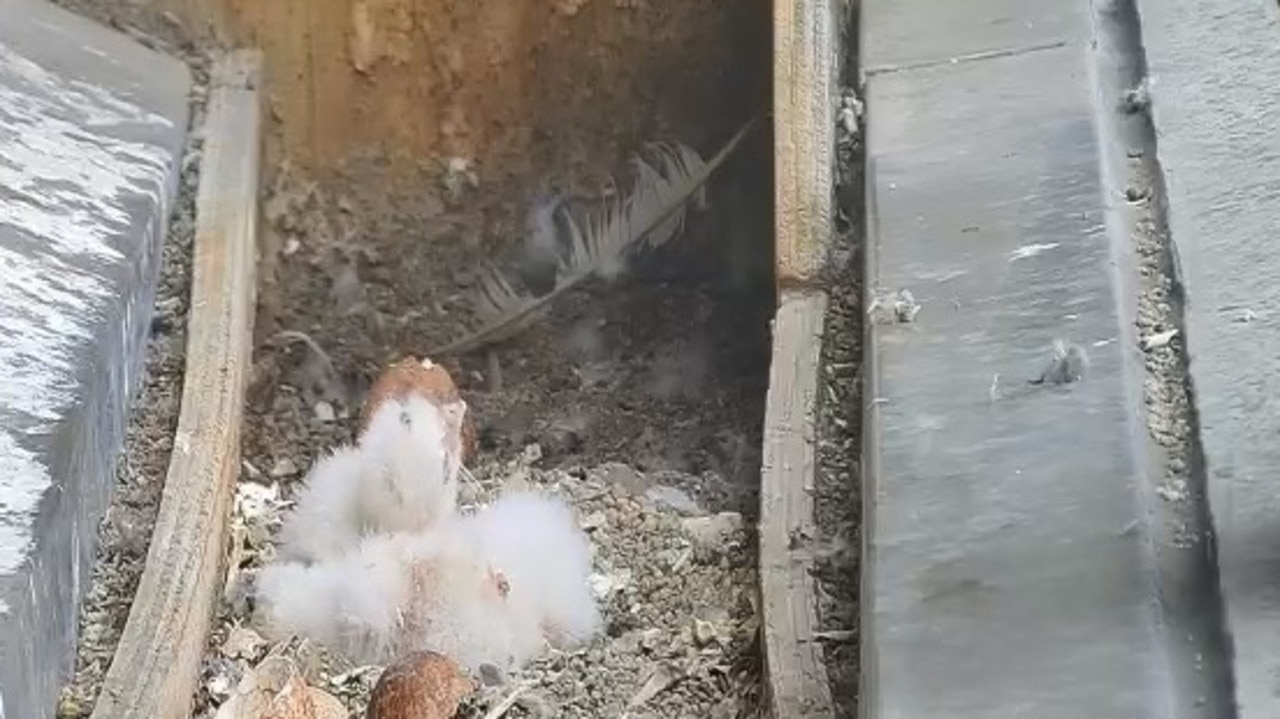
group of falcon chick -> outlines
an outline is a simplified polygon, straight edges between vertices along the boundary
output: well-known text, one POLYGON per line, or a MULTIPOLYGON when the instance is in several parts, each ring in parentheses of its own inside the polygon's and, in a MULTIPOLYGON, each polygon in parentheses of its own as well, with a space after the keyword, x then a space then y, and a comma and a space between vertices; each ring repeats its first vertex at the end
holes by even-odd
POLYGON ((557 498, 535 491, 510 492, 474 512, 459 511, 459 480, 476 451, 474 424, 449 372, 428 360, 409 358, 392 365, 376 380, 363 409, 356 441, 320 457, 309 469, 295 504, 280 528, 275 559, 257 575, 257 599, 267 626, 275 635, 307 637, 357 663, 382 664, 423 651, 446 657, 473 676, 516 670, 552 647, 568 648, 589 640, 601 627, 601 617, 590 587, 591 546, 569 507, 557 498))

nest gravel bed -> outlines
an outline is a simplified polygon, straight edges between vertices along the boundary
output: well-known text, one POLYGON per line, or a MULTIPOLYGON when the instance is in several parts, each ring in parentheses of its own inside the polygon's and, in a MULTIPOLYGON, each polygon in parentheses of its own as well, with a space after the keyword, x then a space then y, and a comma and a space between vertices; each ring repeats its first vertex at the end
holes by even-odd
MULTIPOLYGON (((756 637, 759 624, 754 553, 740 513, 708 513, 673 485, 679 481, 697 482, 696 477, 646 475, 625 464, 610 463, 588 469, 537 470, 542 450, 535 443, 513 460, 490 463, 473 471, 478 481, 462 497, 463 506, 493 499, 499 492, 535 487, 570 500, 591 538, 596 560, 592 587, 604 610, 605 632, 578 651, 554 653, 475 695, 460 716, 477 717, 514 692, 518 698, 507 717, 707 717, 719 719, 755 715, 760 681, 756 637)), ((354 666, 314 644, 296 640, 272 647, 253 626, 251 591, 253 571, 270 552, 271 536, 289 502, 278 484, 247 480, 240 485, 234 518, 235 552, 243 568, 233 575, 218 629, 212 638, 196 717, 214 716, 216 706, 230 695, 241 678, 268 654, 292 658, 309 684, 337 696, 354 716, 361 716, 381 668, 354 666)))
POLYGON ((142 574, 159 505, 177 422, 183 383, 187 316, 192 263, 192 247, 196 228, 195 203, 203 141, 198 130, 203 122, 208 90, 207 58, 188 56, 194 81, 190 102, 190 134, 184 153, 178 196, 163 249, 159 282, 140 389, 132 400, 124 453, 116 467, 117 485, 100 526, 95 564, 81 609, 74 675, 61 694, 57 715, 61 719, 71 719, 89 716, 127 619, 133 597, 142 574))

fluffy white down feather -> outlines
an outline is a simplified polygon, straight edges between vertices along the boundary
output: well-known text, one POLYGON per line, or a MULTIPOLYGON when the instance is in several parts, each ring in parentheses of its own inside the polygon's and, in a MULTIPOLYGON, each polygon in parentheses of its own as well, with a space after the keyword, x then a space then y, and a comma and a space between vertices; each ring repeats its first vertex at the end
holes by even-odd
POLYGON ((355 549, 344 556, 310 565, 286 561, 265 567, 258 576, 258 594, 269 634, 282 637, 292 634, 313 639, 359 663, 384 663, 412 649, 428 649, 447 655, 477 674, 484 663, 506 668, 528 661, 543 649, 542 637, 516 631, 510 624, 503 597, 492 572, 475 546, 460 533, 435 529, 424 532, 378 535, 363 539, 355 549))
POLYGON ((457 506, 458 488, 456 472, 451 472, 446 442, 448 432, 447 417, 432 401, 419 395, 410 395, 402 399, 385 401, 374 414, 359 442, 360 452, 368 459, 369 471, 362 483, 367 489, 361 495, 361 514, 368 532, 412 531, 428 527, 454 514, 457 506))
POLYGON ((586 641, 601 628, 601 616, 591 589, 592 553, 588 537, 579 527, 569 506, 563 500, 535 492, 515 492, 504 496, 474 514, 457 518, 458 525, 478 543, 487 560, 506 577, 510 588, 508 606, 513 623, 542 634, 554 645, 563 648, 586 641))
POLYGON ((298 498, 296 505, 285 517, 278 536, 277 555, 287 559, 311 561, 340 554, 356 544, 360 538, 361 523, 357 498, 361 491, 360 480, 367 460, 353 447, 341 447, 313 463, 304 480, 305 485, 298 498))
POLYGON ((601 617, 589 585, 592 564, 590 544, 565 502, 529 491, 507 495, 472 515, 455 515, 425 531, 368 536, 347 553, 311 565, 287 561, 268 566, 258 576, 258 593, 269 633, 282 637, 291 634, 312 638, 357 662, 382 663, 409 649, 427 649, 445 654, 477 674, 484 663, 513 670, 540 656, 550 644, 564 648, 589 640, 601 627, 601 617))
POLYGON ((445 448, 446 420, 439 409, 426 398, 413 395, 403 399, 383 402, 355 447, 343 447, 316 462, 308 472, 294 509, 286 516, 279 535, 279 555, 284 559, 311 562, 334 556, 355 546, 359 539, 370 534, 423 529, 452 515, 456 509, 458 487, 456 472, 450 473, 445 448))

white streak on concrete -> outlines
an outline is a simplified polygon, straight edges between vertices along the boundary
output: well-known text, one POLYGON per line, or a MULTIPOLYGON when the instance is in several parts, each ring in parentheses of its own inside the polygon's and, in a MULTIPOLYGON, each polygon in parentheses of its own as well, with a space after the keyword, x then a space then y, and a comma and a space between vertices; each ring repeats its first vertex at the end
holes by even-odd
POLYGON ((131 142, 92 132, 88 128, 110 128, 132 123, 170 123, 98 88, 89 91, 83 82, 65 80, 0 46, 0 77, 17 78, 18 82, 0 84, 0 186, 9 197, 0 200, 0 224, 8 224, 47 240, 52 251, 63 254, 90 255, 107 260, 123 260, 123 256, 109 241, 128 226, 130 215, 118 200, 122 195, 141 193, 157 199, 162 198, 168 155, 164 148, 145 143, 131 142))
POLYGON ((96 311, 110 294, 110 287, 104 278, 68 267, 54 257, 35 257, 0 246, 0 320, 0 333, 5 339, 0 345, 0 405, 49 423, 60 419, 66 406, 75 401, 74 351, 77 346, 93 339, 91 325, 96 311))
POLYGON ((1060 243, 1054 242, 1048 243, 1035 243, 1022 246, 1010 253, 1009 260, 1011 263, 1018 260, 1033 257, 1047 251, 1058 247, 1060 243))
POLYGON ((38 510, 38 504, 49 484, 50 478, 46 469, 38 460, 35 454, 19 446, 12 434, 0 431, 0 475, 3 479, 4 491, 0 497, 0 573, 11 574, 20 568, 28 556, 33 540, 30 530, 31 520, 38 510))

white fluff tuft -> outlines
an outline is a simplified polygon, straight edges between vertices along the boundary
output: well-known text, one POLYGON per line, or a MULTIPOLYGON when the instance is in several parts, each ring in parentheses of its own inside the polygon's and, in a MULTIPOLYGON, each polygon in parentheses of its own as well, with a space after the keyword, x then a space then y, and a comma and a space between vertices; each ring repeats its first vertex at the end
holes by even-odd
POLYGON ((544 648, 540 638, 531 639, 513 631, 502 595, 489 566, 474 544, 466 540, 462 533, 438 530, 368 537, 346 555, 309 566, 294 562, 277 563, 261 570, 257 588, 268 633, 277 638, 293 635, 309 637, 359 663, 385 663, 408 650, 425 649, 445 654, 477 674, 484 663, 508 669, 529 661, 544 648))
POLYGON ((412 531, 426 528, 452 515, 456 509, 458 490, 456 474, 451 469, 445 443, 447 436, 446 418, 438 407, 425 397, 411 394, 403 399, 385 401, 373 415, 359 445, 360 452, 366 458, 367 468, 360 497, 360 510, 366 532, 412 531))
POLYGON ((587 641, 601 628, 601 616, 590 586, 592 559, 589 539, 577 524, 569 506, 562 500, 533 492, 517 492, 502 497, 473 515, 460 518, 459 523, 480 545, 487 558, 506 578, 510 586, 508 605, 514 614, 512 621, 526 628, 530 623, 552 643, 562 648, 587 641))
POLYGON ((456 476, 450 473, 445 445, 446 429, 443 413, 424 397, 414 396, 382 403, 356 447, 343 447, 316 462, 307 474, 294 509, 286 516, 280 532, 280 555, 283 559, 312 562, 335 556, 355 546, 361 538, 370 534, 425 529, 455 513, 459 488, 456 476))
POLYGON ((361 523, 357 501, 365 460, 355 448, 342 447, 315 462, 304 478, 304 487, 298 497, 294 509, 286 516, 279 533, 278 553, 281 558, 310 562, 337 555, 354 545, 359 540, 361 523))

